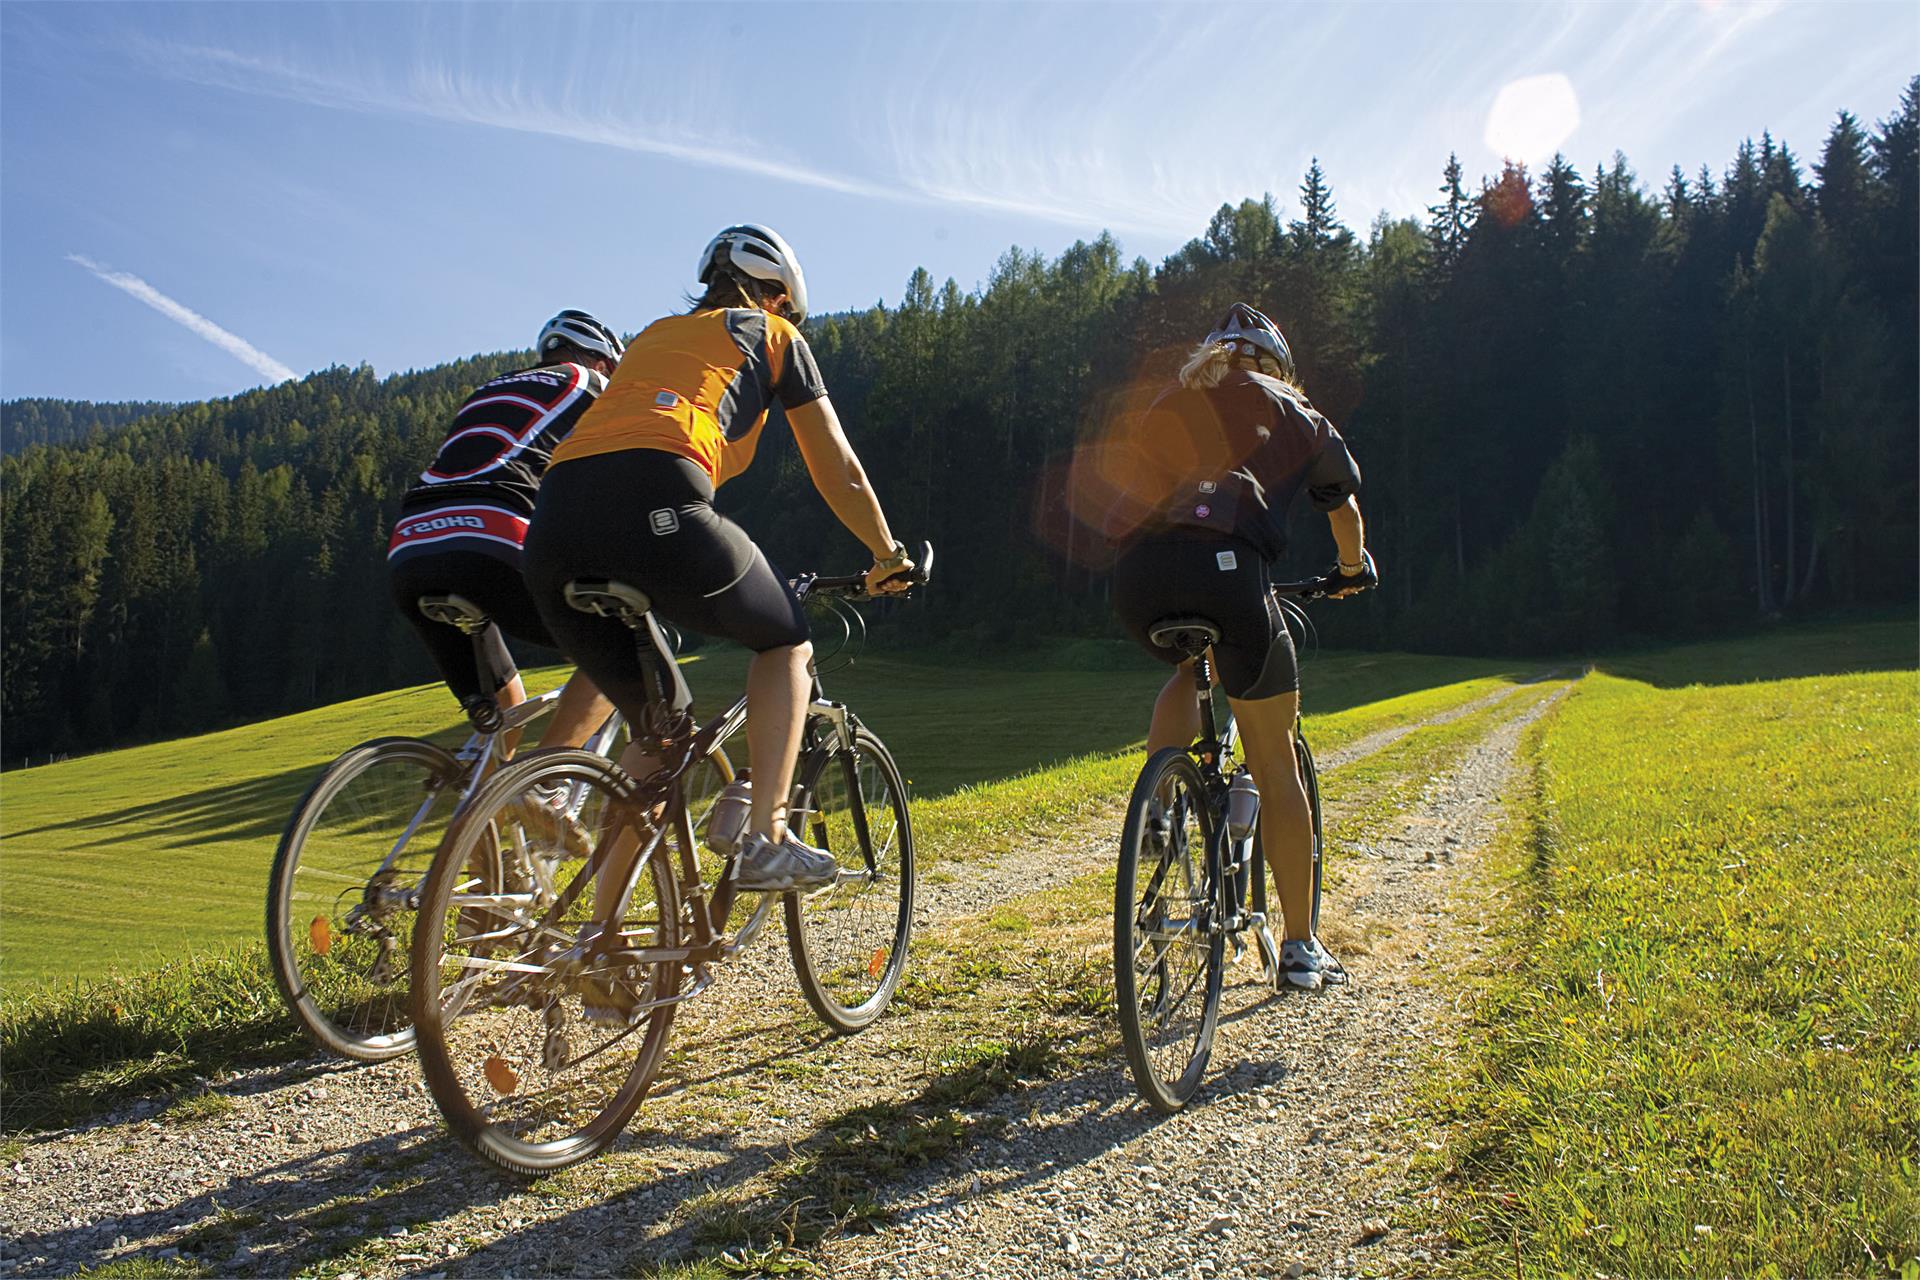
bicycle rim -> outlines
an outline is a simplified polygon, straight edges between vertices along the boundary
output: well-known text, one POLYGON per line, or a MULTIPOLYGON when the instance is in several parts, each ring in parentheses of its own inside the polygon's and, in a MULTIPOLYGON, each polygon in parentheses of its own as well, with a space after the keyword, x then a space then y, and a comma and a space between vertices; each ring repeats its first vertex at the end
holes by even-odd
POLYGON ((1214 921, 1214 879, 1207 872, 1216 823, 1198 768, 1185 750, 1168 747, 1152 756, 1134 787, 1123 832, 1116 882, 1114 925, 1116 1003, 1129 1064, 1140 1094, 1161 1111, 1179 1110, 1197 1091, 1211 1053, 1222 983, 1223 941, 1214 921))
POLYGON ((462 769, 451 754, 429 742, 408 738, 376 739, 349 750, 327 767, 295 808, 274 856, 266 902, 266 930, 271 967, 282 998, 309 1035, 330 1053, 365 1061, 382 1061, 407 1053, 414 1041, 406 970, 415 917, 404 898, 419 887, 459 798, 462 769))
POLYGON ((785 895, 787 935, 796 975, 803 994, 818 1016, 838 1033, 854 1034, 872 1023, 889 1004, 907 960, 912 925, 916 870, 907 792, 894 760, 877 737, 864 729, 856 731, 852 751, 817 749, 804 761, 801 776, 810 808, 805 817, 805 841, 834 855, 841 868, 841 882, 823 889, 785 895))
POLYGON ((667 837, 653 841, 633 796, 634 784, 616 765, 589 752, 535 752, 483 786, 436 857, 428 882, 411 966, 420 1057, 427 1084, 452 1131, 470 1150, 508 1171, 533 1176, 586 1160, 613 1142, 643 1100, 657 1069, 680 994, 684 956, 676 875, 672 863, 687 837, 684 810, 675 811, 667 837), (619 942, 594 949, 588 939, 600 893, 621 890, 611 877, 603 890, 594 868, 622 845, 648 851, 631 874, 632 896, 618 927, 619 942), (578 829, 558 830, 526 802, 564 787, 578 829), (489 884, 472 867, 491 841, 499 847, 501 883, 489 884), (634 1009, 632 1021, 610 1026, 606 1009, 634 1009))

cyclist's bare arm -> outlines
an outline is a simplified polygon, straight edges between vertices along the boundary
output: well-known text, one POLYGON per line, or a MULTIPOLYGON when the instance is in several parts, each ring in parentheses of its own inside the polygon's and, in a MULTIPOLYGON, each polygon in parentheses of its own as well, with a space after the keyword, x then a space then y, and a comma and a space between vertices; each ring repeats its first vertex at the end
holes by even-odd
POLYGON ((893 555, 895 539, 863 467, 846 438, 829 398, 823 397, 787 411, 789 424, 815 487, 844 526, 865 545, 877 562, 893 555))
MULTIPOLYGON (((1340 563, 1343 567, 1362 563, 1365 550, 1365 537, 1364 522, 1356 499, 1350 495, 1343 504, 1327 512, 1331 530, 1337 545, 1340 563)), ((1352 592, 1334 592, 1336 598, 1352 592)))

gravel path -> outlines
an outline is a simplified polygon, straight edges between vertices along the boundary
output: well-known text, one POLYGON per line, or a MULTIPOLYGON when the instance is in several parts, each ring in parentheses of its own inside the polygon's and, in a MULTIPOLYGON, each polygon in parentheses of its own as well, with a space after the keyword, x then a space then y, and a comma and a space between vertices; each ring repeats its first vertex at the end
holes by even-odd
POLYGON ((1434 1259, 1434 1245, 1393 1229, 1414 1139, 1381 1125, 1410 1087, 1406 1072, 1448 1005, 1445 983, 1419 981, 1432 957, 1463 940, 1449 937, 1447 897, 1467 865, 1453 854, 1482 848, 1502 820, 1499 802, 1521 733, 1566 691, 1562 686, 1525 707, 1472 749, 1457 769, 1429 785, 1417 808, 1353 877, 1336 908, 1363 942, 1344 951, 1352 982, 1318 995, 1271 993, 1246 961, 1224 998, 1211 1075, 1196 1103, 1174 1117, 1160 1118, 1137 1101, 1124 1064, 1020 1094, 1002 1148, 983 1159, 938 1166, 890 1198, 899 1218, 887 1232, 842 1241, 829 1260, 832 1274, 854 1276, 1336 1276, 1399 1270, 1416 1274, 1434 1259))
MULTIPOLYGON (((337 1274, 625 1273, 693 1244, 688 1198, 755 1178, 845 1109, 850 1089, 866 1104, 909 1097, 940 1010, 906 1012, 849 1041, 816 1032, 793 990, 782 941, 769 935, 734 965, 712 995, 685 1008, 658 1091, 634 1129, 604 1159, 531 1187, 488 1171, 449 1143, 411 1060, 360 1067, 313 1059, 218 1081, 190 1114, 147 1101, 77 1129, 31 1141, 0 1174, 0 1275, 58 1275, 122 1259, 186 1254, 217 1274, 280 1274, 321 1263, 337 1274), (672 1116, 659 1130, 643 1127, 661 1109, 672 1116)), ((1232 972, 1211 1076, 1199 1105, 1168 1121, 1138 1106, 1122 1065, 1006 1095, 1004 1135, 884 1190, 896 1225, 829 1245, 831 1272, 870 1275, 1184 1274, 1208 1257, 1221 1275, 1278 1273, 1294 1260, 1328 1275, 1396 1250, 1417 1264, 1419 1247, 1392 1234, 1363 1245, 1363 1229, 1392 1212, 1345 1185, 1404 1164, 1403 1153, 1368 1123, 1443 1004, 1442 993, 1413 984, 1457 868, 1441 851, 1477 848, 1498 817, 1495 801, 1521 729, 1552 700, 1533 695, 1368 856, 1351 866, 1340 904, 1355 982, 1326 997, 1275 997, 1257 988, 1253 963, 1232 972)), ((922 891, 921 930, 984 912, 1006 898, 1063 884, 1109 862, 1118 806, 1065 838, 1027 846, 922 891)), ((1383 731, 1327 757, 1328 770, 1393 744, 1420 724, 1383 731)), ((1451 722, 1513 695, 1505 689, 1420 723, 1451 722)))

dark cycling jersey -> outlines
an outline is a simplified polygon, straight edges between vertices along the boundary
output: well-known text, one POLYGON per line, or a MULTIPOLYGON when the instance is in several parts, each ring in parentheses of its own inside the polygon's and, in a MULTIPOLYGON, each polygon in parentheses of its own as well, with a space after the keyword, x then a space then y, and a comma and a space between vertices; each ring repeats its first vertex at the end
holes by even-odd
POLYGON ((666 317, 648 326, 628 346, 606 392, 555 456, 554 463, 632 449, 652 449, 676 454, 697 464, 717 487, 747 469, 771 406, 776 400, 790 410, 827 394, 817 363, 800 332, 787 320, 752 307, 666 317))
POLYGON ((430 466, 404 495, 388 554, 464 536, 519 547, 533 511, 539 485, 552 453, 607 384, 606 377, 580 364, 562 363, 520 370, 492 379, 474 391, 459 409, 430 466))
POLYGON ((1135 426, 1132 443, 1142 472, 1155 478, 1151 515, 1130 533, 1138 536, 1169 527, 1205 530, 1249 542, 1270 560, 1280 557, 1287 544, 1286 519, 1290 506, 1303 486, 1317 510, 1331 511, 1360 490, 1361 474, 1340 434, 1295 388, 1263 374, 1234 369, 1213 388, 1172 387, 1157 398, 1135 426))

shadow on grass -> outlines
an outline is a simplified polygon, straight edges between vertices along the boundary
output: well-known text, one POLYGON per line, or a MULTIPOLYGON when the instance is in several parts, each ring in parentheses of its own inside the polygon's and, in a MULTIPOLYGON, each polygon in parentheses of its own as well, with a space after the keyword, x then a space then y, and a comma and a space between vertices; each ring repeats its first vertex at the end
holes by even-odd
POLYGON ((1913 671, 1920 668, 1920 645, 1913 617, 1897 620, 1794 625, 1735 638, 1595 658, 1595 668, 1608 674, 1665 688, 1693 685, 1725 685, 1877 671, 1913 671))
POLYGON ((91 812, 63 821, 12 830, 7 834, 14 838, 57 832, 99 834, 75 839, 69 848, 78 849, 133 843, 158 847, 181 847, 200 843, 249 839, 278 840, 296 802, 318 775, 320 768, 304 765, 285 771, 113 810, 91 812))

